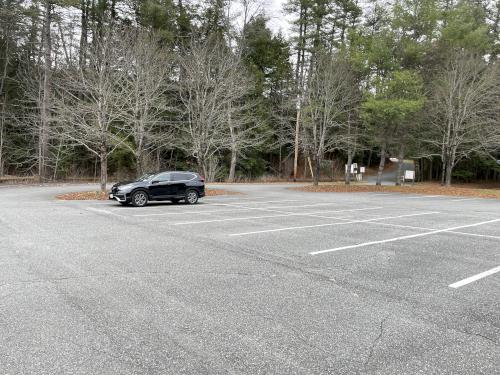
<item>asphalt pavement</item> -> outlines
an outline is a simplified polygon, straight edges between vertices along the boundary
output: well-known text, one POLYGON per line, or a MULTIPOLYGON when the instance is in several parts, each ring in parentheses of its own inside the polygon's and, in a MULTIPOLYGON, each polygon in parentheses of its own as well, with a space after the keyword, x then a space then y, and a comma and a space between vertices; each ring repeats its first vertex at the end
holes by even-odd
POLYGON ((290 190, 287 184, 216 186, 245 193, 240 196, 205 197, 196 205, 156 203, 143 208, 123 207, 114 201, 58 201, 53 197, 59 193, 95 189, 88 185, 0 187, 0 374, 441 374, 500 374, 500 201, 457 197, 410 195, 394 193, 307 193, 290 190))

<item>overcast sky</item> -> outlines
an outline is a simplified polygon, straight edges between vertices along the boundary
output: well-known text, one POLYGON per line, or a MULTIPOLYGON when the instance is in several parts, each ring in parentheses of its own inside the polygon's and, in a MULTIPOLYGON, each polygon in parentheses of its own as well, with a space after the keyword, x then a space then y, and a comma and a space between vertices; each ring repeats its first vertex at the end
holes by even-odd
MULTIPOLYGON (((268 19, 268 27, 275 33, 282 32, 285 36, 289 36, 290 32, 290 23, 287 19, 291 19, 291 16, 287 16, 283 11, 283 4, 285 4, 287 0, 255 0, 255 3, 261 4, 257 6, 254 6, 249 15, 255 14, 257 9, 260 10, 256 13, 264 13, 268 19)), ((240 1, 235 1, 230 3, 231 5, 230 13, 233 18, 234 23, 242 25, 242 7, 240 1)))
POLYGON ((269 20, 268 25, 271 30, 276 33, 280 31, 287 36, 290 26, 286 19, 286 16, 283 11, 283 5, 285 2, 285 0, 268 0, 265 4, 265 12, 269 20))

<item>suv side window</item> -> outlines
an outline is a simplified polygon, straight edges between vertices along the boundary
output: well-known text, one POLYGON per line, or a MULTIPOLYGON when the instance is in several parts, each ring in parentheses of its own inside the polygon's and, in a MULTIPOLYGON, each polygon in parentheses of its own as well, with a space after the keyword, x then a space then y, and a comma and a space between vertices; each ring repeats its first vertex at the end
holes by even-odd
POLYGON ((156 181, 161 182, 171 181, 171 174, 169 173, 163 173, 158 175, 152 180, 156 181))
POLYGON ((176 181, 187 181, 192 179, 193 177, 193 175, 189 173, 175 172, 177 173, 173 173, 173 180, 176 181))

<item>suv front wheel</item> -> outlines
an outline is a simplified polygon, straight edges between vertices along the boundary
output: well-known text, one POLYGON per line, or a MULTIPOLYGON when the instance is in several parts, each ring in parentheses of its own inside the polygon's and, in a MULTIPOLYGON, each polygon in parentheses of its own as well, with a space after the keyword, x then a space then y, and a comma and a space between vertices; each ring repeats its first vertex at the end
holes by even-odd
POLYGON ((144 207, 148 202, 148 198, 147 193, 141 190, 140 190, 132 194, 131 201, 132 205, 136 207, 144 207))
POLYGON ((198 193, 194 190, 191 189, 186 192, 185 201, 188 204, 196 204, 198 201, 198 193))

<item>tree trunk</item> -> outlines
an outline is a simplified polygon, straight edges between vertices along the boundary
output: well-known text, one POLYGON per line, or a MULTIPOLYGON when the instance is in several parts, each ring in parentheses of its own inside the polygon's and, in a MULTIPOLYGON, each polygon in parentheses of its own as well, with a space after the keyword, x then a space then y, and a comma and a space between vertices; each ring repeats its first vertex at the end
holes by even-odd
POLYGON ((296 122, 295 133, 294 154, 294 164, 293 177, 293 181, 296 181, 297 177, 298 170, 299 144, 300 119, 300 98, 301 97, 297 96, 297 109, 296 122))
POLYGON ((3 159, 4 151, 4 147, 5 127, 5 115, 4 108, 5 108, 2 104, 2 112, 0 115, 0 167, 0 177, 4 177, 4 157, 3 159))
POLYGON ((206 182, 212 182, 211 179, 211 177, 208 172, 207 161, 199 157, 196 158, 196 159, 198 166, 199 172, 202 173, 203 177, 204 177, 206 182))
POLYGON ((161 152, 159 147, 156 151, 156 170, 159 171, 160 169, 160 156, 161 152))
POLYGON ((7 77, 7 70, 9 63, 9 43, 5 43, 4 54, 5 52, 4 65, 2 71, 2 75, 0 83, 0 96, 2 99, 0 110, 1 110, 0 116, 0 177, 4 176, 4 159, 3 157, 4 153, 5 131, 5 120, 7 101, 7 95, 4 89, 7 77))
POLYGON ((233 183, 235 179, 235 173, 237 161, 237 153, 235 148, 232 148, 231 153, 230 169, 229 174, 228 182, 233 183))
POLYGON ((429 181, 431 181, 432 183, 433 177, 433 162, 432 158, 433 157, 429 158, 429 181))
POLYGON ((453 167, 452 167, 449 162, 448 165, 446 167, 446 174, 445 185, 448 187, 452 186, 451 185, 451 174, 453 170, 453 167))
POLYGON ((401 185, 401 181, 402 171, 404 160, 404 146, 402 143, 400 146, 398 158, 398 165, 396 177, 396 186, 400 186, 401 185))
POLYGON ((43 28, 43 52, 44 56, 43 73, 42 99, 40 111, 41 123, 39 135, 38 175, 41 181, 46 178, 46 167, 48 155, 48 151, 50 111, 50 99, 51 77, 51 54, 52 50, 51 37, 52 11, 52 5, 51 0, 45 0, 45 10, 43 28))
POLYGON ((88 41, 88 23, 89 9, 88 0, 80 0, 81 20, 81 32, 80 36, 79 59, 79 65, 81 70, 86 64, 87 49, 88 41))
POLYGON ((372 159, 373 150, 371 149, 370 148, 367 164, 367 168, 370 168, 372 159))
POLYGON ((385 143, 382 147, 381 152, 381 157, 378 170, 376 185, 378 186, 382 185, 382 176, 385 164, 386 156, 386 148, 385 143))
POLYGON ((135 155, 136 161, 136 174, 138 178, 144 174, 144 157, 142 149, 137 148, 135 155))
POLYGON ((447 187, 451 186, 451 180, 452 176, 453 168, 455 164, 456 157, 455 150, 453 150, 450 156, 451 157, 448 157, 446 165, 446 177, 445 184, 447 187))
POLYGON ((447 171, 447 165, 446 160, 444 157, 442 160, 441 183, 441 185, 444 186, 445 184, 446 175, 447 171))
POLYGON ((104 147, 104 149, 101 149, 100 158, 100 188, 101 192, 105 192, 106 191, 107 179, 107 166, 108 158, 107 151, 104 147))
POLYGON ((279 151, 279 158, 278 175, 279 179, 283 178, 282 177, 282 147, 280 144, 279 151))
MULTIPOLYGON (((444 135, 443 138, 441 149, 441 160, 442 164, 441 177, 441 185, 443 186, 445 181, 446 165, 447 160, 449 155, 447 152, 445 145, 447 144, 446 141, 446 135, 444 135)), ((450 130, 450 125, 448 123, 448 139, 449 137, 450 130)))
POLYGON ((345 180, 345 184, 348 185, 350 185, 351 179, 351 168, 353 156, 352 150, 350 149, 348 149, 348 153, 347 168, 345 180))
POLYGON ((315 158, 315 172, 313 175, 313 185, 318 187, 320 179, 321 161, 321 158, 317 156, 315 158))

